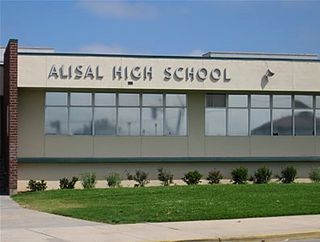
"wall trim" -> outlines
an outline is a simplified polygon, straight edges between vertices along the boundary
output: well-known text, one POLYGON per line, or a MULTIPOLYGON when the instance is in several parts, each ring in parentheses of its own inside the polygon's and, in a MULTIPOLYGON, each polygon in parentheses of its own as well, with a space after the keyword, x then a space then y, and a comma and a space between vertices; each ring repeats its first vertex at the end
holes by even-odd
POLYGON ((188 56, 160 55, 148 55, 120 54, 104 54, 92 53, 94 54, 86 53, 58 53, 56 52, 52 53, 30 52, 18 52, 18 55, 35 56, 62 56, 85 57, 105 57, 128 58, 143 58, 166 59, 186 59, 213 60, 233 60, 256 61, 275 61, 298 62, 320 62, 320 59, 301 59, 297 58, 297 59, 275 58, 268 57, 264 58, 260 58, 256 57, 255 58, 235 57, 216 57, 194 56, 188 56))
POLYGON ((280 162, 320 162, 320 156, 310 156, 306 157, 93 157, 55 157, 18 157, 18 164, 35 163, 57 163, 61 164, 70 163, 214 163, 224 163, 241 162, 246 163, 265 162, 269 163, 280 162))

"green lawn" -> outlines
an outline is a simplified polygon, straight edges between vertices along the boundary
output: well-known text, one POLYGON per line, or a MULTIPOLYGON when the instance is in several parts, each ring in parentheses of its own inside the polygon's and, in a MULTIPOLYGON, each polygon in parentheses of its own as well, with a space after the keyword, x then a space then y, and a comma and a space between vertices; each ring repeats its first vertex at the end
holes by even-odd
POLYGON ((173 221, 204 220, 272 216, 314 214, 320 214, 320 184, 270 184, 266 185, 212 185, 157 187, 78 190, 54 190, 42 192, 22 193, 11 197, 16 201, 26 207, 38 210, 77 218, 108 223, 127 223, 173 221))

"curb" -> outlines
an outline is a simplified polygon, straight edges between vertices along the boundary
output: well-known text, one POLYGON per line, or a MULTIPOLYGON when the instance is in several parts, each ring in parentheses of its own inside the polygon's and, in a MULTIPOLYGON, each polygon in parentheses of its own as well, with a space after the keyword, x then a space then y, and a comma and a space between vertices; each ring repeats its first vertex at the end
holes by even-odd
POLYGON ((163 242, 241 242, 239 241, 246 242, 279 242, 280 240, 287 241, 289 240, 287 239, 320 239, 320 231, 312 231, 308 232, 289 233, 277 234, 270 234, 251 236, 230 237, 199 239, 182 240, 162 241, 163 242))

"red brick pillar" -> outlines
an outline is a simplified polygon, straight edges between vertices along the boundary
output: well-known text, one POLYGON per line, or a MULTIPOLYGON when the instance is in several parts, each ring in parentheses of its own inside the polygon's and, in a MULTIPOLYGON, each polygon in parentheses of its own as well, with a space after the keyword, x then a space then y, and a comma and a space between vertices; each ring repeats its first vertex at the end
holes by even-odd
POLYGON ((17 80, 18 68, 17 64, 18 60, 17 58, 18 44, 18 40, 11 39, 9 41, 4 54, 4 102, 5 124, 5 132, 4 136, 5 142, 4 158, 7 163, 8 173, 8 190, 9 194, 13 194, 17 192, 17 130, 18 126, 17 119, 18 93, 17 80))

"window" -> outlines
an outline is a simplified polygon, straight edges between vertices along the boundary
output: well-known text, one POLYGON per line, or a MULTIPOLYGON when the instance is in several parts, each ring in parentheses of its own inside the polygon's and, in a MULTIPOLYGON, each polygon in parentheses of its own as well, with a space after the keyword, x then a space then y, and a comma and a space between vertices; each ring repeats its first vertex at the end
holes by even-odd
POLYGON ((94 134, 97 135, 116 135, 116 94, 114 93, 95 93, 94 96, 94 105, 95 103, 94 112, 94 134))
POLYGON ((91 135, 92 133, 92 108, 84 107, 70 107, 70 122, 69 120, 70 126, 70 131, 72 135, 91 135))
POLYGON ((46 107, 45 114, 45 133, 48 134, 55 134, 60 135, 67 134, 68 128, 67 124, 68 122, 68 109, 65 107, 46 107))
POLYGON ((226 134, 226 117, 227 113, 226 104, 226 95, 224 94, 207 94, 206 97, 205 123, 205 131, 206 135, 225 136, 226 134))
POLYGON ((94 134, 97 135, 115 135, 116 133, 116 108, 114 107, 95 107, 94 110, 94 134))
POLYGON ((140 134, 140 108, 136 107, 129 107, 131 108, 125 107, 119 107, 118 110, 118 135, 133 136, 139 136, 140 134))
POLYGON ((142 120, 142 126, 141 135, 146 136, 162 136, 163 134, 164 113, 163 102, 163 95, 161 94, 142 94, 142 116, 141 114, 142 120))
POLYGON ((320 136, 320 96, 316 96, 315 98, 316 102, 315 109, 315 119, 316 125, 315 125, 316 130, 315 134, 318 136, 320 136))
POLYGON ((312 135, 315 133, 313 132, 314 126, 313 103, 313 96, 309 95, 310 96, 304 95, 295 95, 294 98, 294 104, 295 108, 294 113, 294 128, 295 135, 312 135))
POLYGON ((164 134, 168 136, 186 136, 187 134, 187 118, 186 99, 186 95, 184 94, 166 94, 165 97, 165 108, 164 129, 164 134))
POLYGON ((45 112, 45 133, 48 134, 55 134, 60 135, 67 134, 68 132, 68 107, 67 109, 68 101, 68 97, 67 93, 59 92, 49 92, 46 96, 45 103, 46 107, 45 112))
POLYGON ((247 136, 248 134, 248 95, 235 95, 231 94, 233 95, 228 95, 228 111, 227 116, 228 114, 227 127, 227 134, 231 136, 247 136))
POLYGON ((280 135, 292 135, 292 99, 291 95, 273 95, 273 114, 272 112, 273 118, 273 135, 277 136, 280 135))
POLYGON ((253 135, 271 135, 271 122, 270 101, 270 95, 251 95, 250 123, 250 134, 253 135))
POLYGON ((277 95, 255 94, 248 95, 240 94, 207 94, 205 98, 205 134, 216 136, 245 136, 249 135, 254 136, 259 135, 269 136, 308 135, 306 136, 320 135, 320 96, 304 95, 277 95))
POLYGON ((165 135, 172 136, 183 136, 187 135, 187 105, 186 94, 158 94, 118 93, 113 93, 59 92, 46 92, 45 122, 45 133, 49 135, 92 135, 147 136, 161 136, 165 135))

